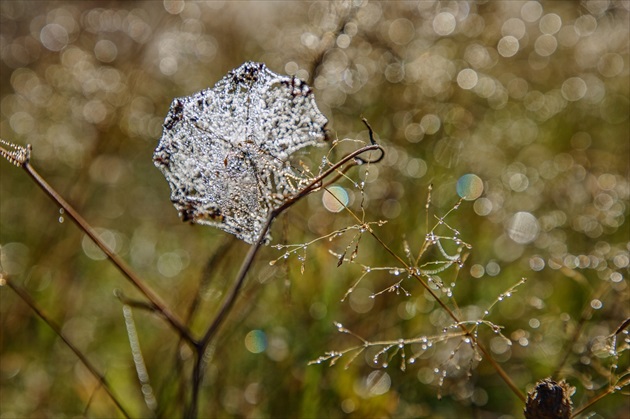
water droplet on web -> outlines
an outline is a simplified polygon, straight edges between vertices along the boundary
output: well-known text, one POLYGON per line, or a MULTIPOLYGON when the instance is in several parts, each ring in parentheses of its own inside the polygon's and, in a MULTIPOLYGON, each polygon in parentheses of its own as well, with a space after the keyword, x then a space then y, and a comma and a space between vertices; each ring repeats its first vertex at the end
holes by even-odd
POLYGON ((60 208, 59 211, 60 217, 59 215, 58 221, 59 223, 63 223, 65 221, 64 218, 65 210, 62 208, 60 208))
MULTIPOLYGON (((253 243, 262 232, 269 212, 280 206, 308 183, 308 177, 291 164, 290 156, 302 148, 319 144, 325 141, 325 127, 327 120, 317 107, 311 89, 299 79, 274 73, 261 63, 248 62, 231 71, 212 88, 206 89, 187 97, 174 99, 164 123, 163 134, 153 156, 155 165, 162 171, 171 188, 171 200, 184 221, 214 226, 232 234, 249 243, 253 243)), ((267 232, 266 242, 271 238, 267 232)))

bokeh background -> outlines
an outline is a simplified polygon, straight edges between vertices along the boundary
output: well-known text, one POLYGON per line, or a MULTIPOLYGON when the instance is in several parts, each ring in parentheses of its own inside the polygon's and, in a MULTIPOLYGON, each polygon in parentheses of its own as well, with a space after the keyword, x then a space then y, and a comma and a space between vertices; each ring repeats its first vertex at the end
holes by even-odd
MULTIPOLYGON (((183 224, 169 201, 168 185, 151 161, 171 99, 204 89, 247 60, 264 62, 274 72, 294 75, 310 83, 334 138, 368 140, 361 116, 368 118, 387 154, 382 163, 349 173, 356 182, 365 181, 364 195, 349 181, 340 182, 339 196, 348 195, 348 206, 371 221, 387 220, 376 234, 403 258, 405 241, 417 253, 427 232, 426 193, 433 184, 429 226, 459 200, 458 192, 468 198, 446 220, 472 248, 462 268, 447 270, 436 279, 455 284, 452 297, 441 296, 475 319, 502 293, 526 276, 527 282, 493 308, 487 319, 500 326, 512 344, 486 330, 479 337, 522 390, 529 391, 537 380, 553 374, 575 386, 574 405, 581 406, 628 372, 627 331, 617 335, 618 357, 611 353, 609 336, 630 314, 627 279, 629 264, 629 1, 239 2, 68 2, 3 1, 0 5, 0 138, 33 146, 32 165, 98 230, 104 238, 183 319, 197 294, 202 301, 190 325, 197 334, 209 323, 248 246, 213 228, 183 224)), ((212 348, 212 361, 201 391, 201 417, 520 417, 523 406, 485 360, 450 371, 441 387, 436 373, 454 346, 437 346, 403 372, 398 353, 387 368, 362 354, 345 370, 345 357, 334 366, 306 364, 326 352, 356 345, 358 340, 336 331, 334 320, 368 340, 408 338, 441 333, 449 319, 412 279, 401 283, 409 293, 385 293, 369 298, 399 280, 393 271, 381 270, 366 276, 349 299, 339 302, 363 271, 360 265, 338 264, 331 252, 342 252, 353 235, 309 245, 304 266, 296 254, 271 266, 284 252, 267 246, 258 256, 242 296, 212 348)), ((121 275, 20 169, 0 161, 0 272, 22 286, 105 375, 132 416, 181 416, 192 356, 159 317, 140 310, 132 311, 156 404, 141 392, 127 335, 123 307, 113 291, 139 297, 121 275)), ((121 414, 68 348, 7 286, 1 288, 0 417, 115 417, 121 414)), ((348 213, 324 204, 321 193, 310 196, 273 225, 274 243, 303 243, 355 223, 348 213)), ((607 396, 587 411, 595 417, 624 417, 630 408, 627 388, 607 396)), ((397 265, 372 237, 362 236, 356 261, 373 268, 397 265)), ((328 150, 324 147, 300 157, 314 166, 328 150)))

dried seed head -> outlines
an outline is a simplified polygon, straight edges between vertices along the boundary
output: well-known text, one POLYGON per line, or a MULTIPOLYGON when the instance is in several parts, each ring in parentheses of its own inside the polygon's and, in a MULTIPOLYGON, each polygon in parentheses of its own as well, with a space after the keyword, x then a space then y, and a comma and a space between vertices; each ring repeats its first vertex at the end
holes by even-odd
POLYGON ((528 395, 524 414, 527 419, 568 419, 571 417, 572 405, 571 397, 575 391, 575 388, 569 385, 563 380, 558 383, 550 378, 546 378, 538 382, 533 390, 528 395))

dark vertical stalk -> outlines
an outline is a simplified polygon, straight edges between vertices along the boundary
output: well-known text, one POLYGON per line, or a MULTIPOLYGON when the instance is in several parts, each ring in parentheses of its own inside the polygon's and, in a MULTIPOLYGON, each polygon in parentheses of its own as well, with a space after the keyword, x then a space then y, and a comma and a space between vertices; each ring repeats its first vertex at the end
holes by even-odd
POLYGON ((325 179, 339 171, 345 171, 355 165, 380 161, 384 155, 383 149, 373 141, 371 135, 372 144, 354 151, 326 170, 294 196, 286 201, 278 208, 270 212, 256 241, 250 248, 242 263, 231 290, 223 303, 214 319, 207 329, 204 335, 199 341, 194 343, 195 355, 195 363, 192 374, 191 402, 186 411, 186 418, 196 418, 198 409, 199 393, 205 367, 204 356, 208 346, 227 317, 235 303, 256 255, 261 248, 268 231, 275 219, 282 213, 305 196, 316 190, 320 189, 325 179), (373 161, 369 162, 359 157, 363 153, 376 150, 381 152, 380 156, 373 161), (347 163, 351 164, 347 167, 343 167, 347 163))

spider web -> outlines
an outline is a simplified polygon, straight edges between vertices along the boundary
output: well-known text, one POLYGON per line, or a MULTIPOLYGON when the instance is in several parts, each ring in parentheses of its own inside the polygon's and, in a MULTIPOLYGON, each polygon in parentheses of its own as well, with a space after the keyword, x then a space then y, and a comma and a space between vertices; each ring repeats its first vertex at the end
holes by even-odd
MULTIPOLYGON (((325 141, 325 127, 327 120, 317 107, 311 89, 297 78, 279 75, 272 72, 262 63, 247 62, 230 72, 212 88, 206 89, 187 97, 174 99, 164 123, 163 133, 153 157, 155 165, 162 171, 171 188, 171 200, 183 220, 217 227, 249 243, 253 243, 259 235, 270 211, 278 207, 305 185, 308 179, 291 165, 290 156, 299 149, 325 141)), ((267 232, 266 243, 271 238, 267 232)))

